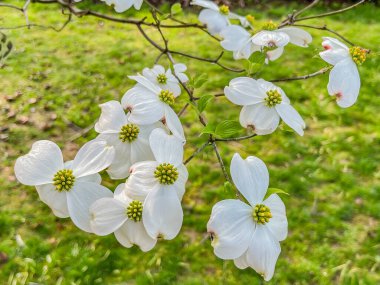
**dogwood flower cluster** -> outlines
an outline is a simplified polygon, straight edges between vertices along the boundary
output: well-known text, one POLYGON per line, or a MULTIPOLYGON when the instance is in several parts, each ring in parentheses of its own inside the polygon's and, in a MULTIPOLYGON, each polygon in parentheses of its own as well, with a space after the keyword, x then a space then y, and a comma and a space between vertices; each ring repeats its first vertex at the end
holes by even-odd
POLYGON ((276 262, 281 251, 279 241, 283 240, 287 237, 288 225, 286 215, 285 206, 277 194, 273 194, 265 198, 269 183, 269 173, 263 161, 256 157, 251 156, 243 160, 239 154, 235 154, 231 162, 231 176, 236 187, 248 202, 248 204, 236 199, 230 199, 221 201, 214 205, 210 219, 207 225, 207 229, 211 236, 215 255, 222 259, 233 260, 236 266, 240 269, 244 269, 250 267, 263 276, 266 281, 270 280, 273 276, 276 262))
MULTIPOLYGON (((128 77, 134 81, 134 86, 125 92, 120 101, 112 100, 100 105, 101 114, 94 128, 98 136, 81 147, 73 160, 64 162, 61 150, 55 143, 45 140, 35 142, 28 154, 17 158, 14 169, 18 181, 26 185, 35 186, 41 200, 50 207, 54 215, 61 218, 70 217, 74 224, 82 230, 102 236, 112 234, 122 246, 129 248, 135 245, 145 252, 153 249, 159 239, 172 240, 179 234, 183 220, 182 200, 188 178, 188 172, 183 162, 185 135, 180 119, 175 111, 178 98, 189 79, 186 65, 179 63, 167 69, 160 65, 142 69, 141 73, 128 77), (113 192, 101 185, 100 173, 104 169, 111 179, 124 179, 113 192)), ((245 159, 236 153, 232 158, 230 170, 232 179, 237 189, 245 199, 230 199, 221 201, 213 206, 207 229, 211 236, 215 255, 222 259, 232 260, 239 269, 251 268, 258 272, 267 281, 273 277, 275 266, 281 250, 280 244, 287 236, 288 226, 284 204, 278 195, 267 193, 269 182, 268 169, 262 160, 251 155, 245 159)), ((194 0, 190 3, 204 8, 199 15, 199 20, 205 24, 210 34, 220 36, 222 48, 233 52, 234 59, 249 59, 254 52, 264 52, 267 62, 279 59, 288 43, 301 47, 307 47, 312 41, 311 35, 302 29, 294 27, 280 27, 271 21, 254 31, 252 18, 240 16, 231 12, 226 4, 219 6, 209 0, 194 0)), ((271 134, 277 129, 281 120, 298 134, 303 137, 306 124, 281 87, 261 78, 238 77, 231 80, 224 90, 225 97, 234 104, 242 106, 239 119, 241 125, 259 135, 271 134)), ((329 76, 328 93, 336 98, 338 106, 345 108, 351 106, 356 102, 360 88, 360 79, 357 67, 365 61, 368 51, 356 46, 349 48, 337 39, 325 37, 322 44, 325 50, 319 53, 322 59, 333 66, 329 76)), ((103 0, 121 13, 132 7, 139 10, 144 0, 103 0)), ((208 143, 216 143, 211 134, 208 143)))
POLYGON ((351 107, 357 100, 359 93, 361 83, 357 65, 361 65, 366 60, 366 56, 368 51, 360 47, 354 46, 350 48, 337 39, 329 37, 324 37, 323 40, 322 45, 325 51, 319 53, 322 59, 334 66, 330 72, 328 86, 327 86, 329 94, 336 97, 337 104, 343 108, 351 107))

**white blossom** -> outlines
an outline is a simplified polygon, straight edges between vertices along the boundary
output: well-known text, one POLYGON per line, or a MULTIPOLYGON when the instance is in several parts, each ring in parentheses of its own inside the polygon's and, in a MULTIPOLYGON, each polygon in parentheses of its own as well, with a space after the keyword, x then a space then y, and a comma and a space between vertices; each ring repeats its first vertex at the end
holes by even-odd
POLYGON ((258 51, 265 51, 267 59, 272 61, 277 59, 282 55, 284 48, 289 42, 301 47, 307 47, 312 40, 311 34, 301 29, 293 27, 281 28, 273 30, 262 30, 252 36, 248 31, 241 27, 236 25, 232 25, 227 27, 221 32, 221 36, 224 40, 220 43, 225 50, 233 51, 235 60, 243 58, 248 59, 253 52, 258 51))
POLYGON ((107 3, 106 4, 110 6, 114 6, 115 11, 119 13, 121 13, 129 9, 130 9, 133 5, 136 10, 140 10, 141 6, 142 6, 143 0, 101 0, 107 3))
POLYGON ((85 231, 91 232, 89 209, 90 205, 97 200, 104 197, 112 197, 112 192, 100 184, 101 178, 98 173, 110 165, 113 159, 114 153, 114 148, 108 146, 105 141, 98 141, 94 140, 87 143, 79 150, 73 161, 69 161, 64 163, 61 151, 55 143, 46 140, 42 140, 34 143, 30 152, 27 154, 18 158, 14 168, 16 176, 19 182, 26 185, 35 186, 42 201, 48 205, 56 216, 63 218, 70 217, 76 226, 85 231))
POLYGON ((181 93, 181 88, 177 79, 172 73, 170 68, 165 71, 164 67, 160 65, 155 65, 152 69, 146 68, 143 69, 142 75, 152 82, 152 83, 156 84, 162 89, 171 91, 175 96, 179 96, 181 93))
POLYGON ((187 75, 185 73, 187 69, 186 65, 181 63, 176 63, 178 64, 174 64, 173 69, 174 67, 174 73, 179 79, 182 83, 186 83, 189 79, 187 75))
POLYGON ((273 194, 264 200, 269 183, 269 174, 264 162, 256 157, 250 156, 244 161, 239 154, 235 154, 231 162, 231 175, 234 183, 239 191, 249 203, 248 204, 236 199, 230 199, 221 201, 214 205, 207 228, 213 239, 212 244, 216 256, 223 259, 230 260, 234 260, 235 265, 240 269, 244 269, 250 267, 263 276, 266 281, 270 280, 273 276, 276 262, 281 251, 279 240, 280 241, 284 240, 287 236, 287 229, 288 227, 285 206, 277 194, 273 194))
POLYGON ((130 175, 125 186, 127 195, 133 199, 144 201, 142 215, 144 225, 149 235, 153 238, 161 237, 169 240, 174 238, 178 233, 181 227, 183 218, 183 213, 181 205, 181 201, 185 191, 185 184, 188 177, 188 173, 186 167, 182 164, 183 154, 183 146, 181 140, 174 136, 166 134, 164 130, 160 129, 155 129, 150 136, 150 143, 155 159, 156 160, 139 162, 131 166, 130 171, 130 175))
POLYGON ((113 199, 109 197, 100 199, 93 203, 90 208, 91 220, 91 227, 94 233, 101 236, 113 233, 120 244, 128 248, 132 247, 135 243, 144 252, 151 250, 155 246, 157 239, 149 236, 142 221, 143 201, 130 199, 127 195, 124 195, 124 184, 121 184, 116 188, 113 199))
POLYGON ((324 37, 323 40, 322 45, 326 50, 320 53, 321 58, 330 64, 334 66, 331 71, 329 77, 329 82, 327 88, 330 95, 336 97, 337 103, 340 107, 345 108, 352 106, 356 101, 358 97, 361 85, 359 73, 356 65, 364 62, 366 58, 366 50, 359 47, 348 48, 345 44, 334 38, 328 37, 324 37))
POLYGON ((304 133, 305 124, 303 120, 296 110, 290 105, 290 101, 282 89, 275 85, 262 79, 257 80, 247 77, 239 77, 230 81, 230 85, 225 87, 224 92, 226 96, 232 103, 243 106, 240 115, 240 122, 243 127, 247 128, 251 128, 259 135, 269 134, 275 131, 279 124, 280 118, 290 127, 300 135, 302 136, 304 133))
POLYGON ((138 82, 135 87, 132 88, 126 92, 121 101, 123 108, 130 111, 129 120, 130 122, 141 125, 146 125, 155 123, 158 121, 162 121, 173 134, 182 140, 183 144, 185 142, 185 138, 182 125, 177 115, 171 107, 175 104, 175 100, 178 96, 169 90, 163 89, 158 85, 153 83, 145 77, 140 75, 135 76, 130 76, 128 77, 138 82))
POLYGON ((225 28, 230 24, 230 19, 236 19, 240 21, 241 25, 247 27, 250 25, 248 20, 244 17, 238 15, 234 13, 230 12, 229 7, 225 5, 218 6, 218 5, 211 1, 205 0, 194 0, 189 4, 200 6, 204 8, 199 15, 199 21, 206 25, 209 32, 213 35, 218 35, 225 28))
POLYGON ((114 159, 107 170, 108 173, 112 179, 121 179, 126 178, 129 174, 129 169, 132 164, 139 161, 149 160, 153 159, 153 154, 150 148, 149 141, 149 136, 152 130, 159 127, 159 123, 148 125, 140 125, 130 122, 128 116, 124 111, 121 105, 118 101, 110 101, 100 105, 102 112, 98 122, 95 125, 95 130, 100 134, 96 139, 105 140, 116 149, 114 159))

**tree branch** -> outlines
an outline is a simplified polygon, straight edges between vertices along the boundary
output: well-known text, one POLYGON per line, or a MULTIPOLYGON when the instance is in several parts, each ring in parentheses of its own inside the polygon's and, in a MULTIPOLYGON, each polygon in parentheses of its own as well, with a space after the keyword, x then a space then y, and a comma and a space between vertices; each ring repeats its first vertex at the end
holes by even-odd
POLYGON ((275 79, 269 81, 271 82, 283 82, 287 81, 304 80, 313 77, 315 77, 323 74, 329 71, 332 67, 330 66, 328 67, 322 68, 322 69, 316 72, 306 75, 294 77, 289 78, 275 79))

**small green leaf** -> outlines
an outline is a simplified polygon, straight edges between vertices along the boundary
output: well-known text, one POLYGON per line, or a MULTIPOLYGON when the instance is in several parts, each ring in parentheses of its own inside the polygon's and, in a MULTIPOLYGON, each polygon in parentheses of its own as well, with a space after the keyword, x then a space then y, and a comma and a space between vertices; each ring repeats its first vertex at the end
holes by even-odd
POLYGON ((182 8, 180 3, 175 3, 175 4, 171 6, 171 15, 179 14, 182 13, 182 8))
POLYGON ((232 192, 233 190, 233 188, 230 182, 228 181, 227 180, 224 184, 224 188, 226 192, 232 192))
POLYGON ((275 194, 281 194, 289 196, 289 194, 283 190, 282 189, 274 188, 268 188, 267 192, 264 198, 264 200, 268 198, 270 195, 275 194))
POLYGON ((211 124, 207 124, 203 129, 201 132, 203 134, 215 134, 215 126, 211 124))
POLYGON ((256 52, 255 52, 250 56, 248 60, 252 63, 257 63, 255 64, 263 65, 265 62, 266 57, 264 53, 258 51, 256 52))
POLYGON ((198 108, 199 112, 203 112, 207 106, 210 101, 215 97, 211 95, 205 95, 201 97, 198 101, 198 108))
POLYGON ((201 87, 206 81, 207 83, 208 78, 207 74, 204 73, 200 75, 194 79, 194 87, 197 88, 201 87))
POLYGON ((215 134, 223 138, 231 137, 232 136, 241 130, 241 127, 239 122, 231 120, 225 120, 218 124, 215 130, 215 134))

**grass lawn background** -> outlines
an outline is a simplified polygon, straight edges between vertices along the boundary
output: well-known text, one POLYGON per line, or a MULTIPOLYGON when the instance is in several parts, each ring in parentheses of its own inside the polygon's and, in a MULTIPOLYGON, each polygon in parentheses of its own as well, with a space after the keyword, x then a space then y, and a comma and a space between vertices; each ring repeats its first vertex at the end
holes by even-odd
MULTIPOLYGON (((28 152, 34 140, 51 139, 63 147, 65 159, 72 159, 80 146, 97 134, 93 131, 70 142, 80 130, 91 125, 101 113, 98 104, 111 100, 118 100, 135 83, 126 77, 153 65, 158 52, 145 41, 134 26, 105 22, 89 17, 75 18, 60 34, 51 30, 35 28, 4 31, 16 46, 4 68, 0 69, 0 129, 0 186, 0 284, 113 284, 264 284, 261 279, 252 269, 238 270, 231 261, 223 261, 215 257, 206 234, 206 226, 213 203, 235 195, 223 188, 224 179, 212 149, 208 149, 187 165, 190 175, 183 201, 184 221, 180 234, 173 241, 161 241, 151 252, 143 254, 138 248, 125 249, 112 236, 100 237, 82 232, 68 219, 57 219, 45 204, 40 201, 34 188, 21 185, 14 179, 13 166, 17 157, 28 152)), ((270 170, 270 187, 285 189, 290 197, 282 197, 286 205, 289 224, 289 237, 281 243, 282 251, 278 261, 274 278, 267 284, 380 284, 380 190, 379 153, 380 131, 379 98, 380 76, 379 70, 380 22, 378 18, 380 8, 367 4, 341 15, 305 22, 305 24, 326 24, 358 44, 373 51, 373 55, 359 69, 363 85, 357 102, 352 108, 340 109, 327 95, 328 74, 307 80, 279 84, 308 124, 305 136, 301 137, 285 128, 277 130, 274 134, 255 138, 250 141, 218 144, 227 167, 235 151, 243 156, 254 155, 264 160, 270 170)), ((314 39, 308 50, 288 45, 282 58, 268 64, 261 75, 265 80, 312 73, 326 65, 316 56, 321 49, 321 37, 329 33, 309 29, 314 39)), ((196 29, 178 30, 164 30, 172 48, 205 57, 216 57, 222 50, 218 43, 196 29)), ((238 75, 207 63, 175 57, 177 61, 187 63, 190 75, 207 74, 208 82, 195 92, 196 96, 220 93, 230 80, 238 75)), ((227 119, 237 120, 240 108, 219 97, 208 106, 205 113, 209 122, 217 123, 227 119)), ((197 136, 202 128, 193 109, 189 109, 182 119, 188 139, 185 156, 189 155, 208 138, 197 136)), ((57 6, 32 4, 29 13, 31 22, 57 26, 65 20, 57 6)), ((297 6, 271 5, 264 10, 248 8, 239 12, 253 15, 259 20, 268 17, 276 21, 297 6)), ((0 7, 0 27, 25 24, 21 13, 0 7)), ((238 67, 243 62, 235 62, 227 51, 222 63, 238 67)), ((113 190, 118 183, 110 180, 104 175, 104 184, 113 190)), ((175 109, 179 111, 187 99, 184 92, 175 109)), ((196 15, 186 11, 186 21, 196 21, 196 15)), ((147 13, 143 11, 124 14, 139 18, 147 13)), ((112 13, 112 8, 96 5, 97 9, 112 13)), ((152 27, 147 29, 148 34, 159 40, 152 27)), ((309 14, 321 13, 322 8, 313 8, 309 14)), ((164 56, 159 63, 168 66, 164 56)))

